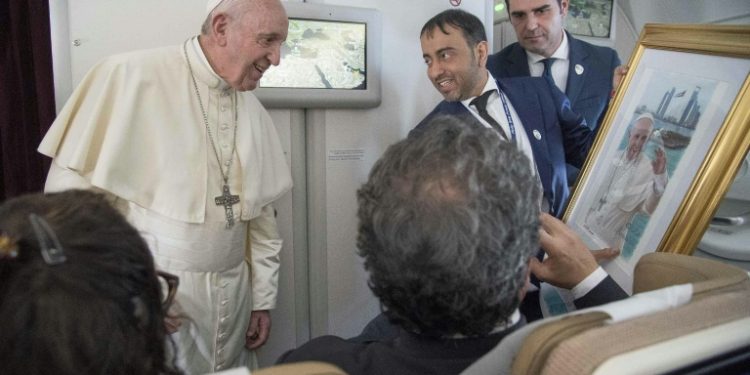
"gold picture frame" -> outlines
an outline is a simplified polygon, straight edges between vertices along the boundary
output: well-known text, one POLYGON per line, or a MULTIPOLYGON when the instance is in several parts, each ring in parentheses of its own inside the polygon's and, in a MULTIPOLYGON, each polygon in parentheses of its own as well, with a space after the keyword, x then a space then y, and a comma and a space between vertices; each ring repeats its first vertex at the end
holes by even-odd
POLYGON ((718 25, 646 24, 629 62, 629 69, 612 101, 585 163, 563 218, 580 235, 590 248, 621 247, 623 251, 619 257, 605 264, 605 268, 620 285, 630 292, 634 265, 643 254, 656 251, 692 254, 720 203, 733 181, 750 145, 750 26, 718 25), (639 141, 638 134, 649 133, 648 141, 639 141))

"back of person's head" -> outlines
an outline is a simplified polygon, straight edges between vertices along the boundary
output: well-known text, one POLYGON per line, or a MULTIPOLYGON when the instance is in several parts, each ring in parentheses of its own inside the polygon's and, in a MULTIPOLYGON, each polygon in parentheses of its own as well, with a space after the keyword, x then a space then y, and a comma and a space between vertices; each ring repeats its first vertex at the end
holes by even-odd
POLYGON ((456 335, 479 336, 487 334, 498 325, 507 322, 519 303, 519 292, 525 285, 529 257, 538 249, 538 190, 527 159, 513 144, 502 142, 493 130, 470 126, 454 117, 437 117, 429 124, 424 132, 390 146, 373 168, 367 181, 358 192, 359 212, 358 248, 370 275, 369 285, 382 304, 390 320, 410 331, 433 337, 456 335))
POLYGON ((420 33, 420 37, 426 36, 431 37, 437 28, 444 34, 449 34, 446 28, 446 24, 462 31, 464 37, 471 48, 480 42, 487 41, 484 25, 479 18, 468 12, 458 9, 449 9, 437 14, 425 23, 420 33))
POLYGON ((148 247, 138 232, 108 203, 103 195, 83 190, 72 190, 59 193, 26 195, 9 200, 0 207, 0 369, 3 374, 155 374, 176 373, 174 366, 167 363, 167 341, 164 328, 160 286, 148 247))

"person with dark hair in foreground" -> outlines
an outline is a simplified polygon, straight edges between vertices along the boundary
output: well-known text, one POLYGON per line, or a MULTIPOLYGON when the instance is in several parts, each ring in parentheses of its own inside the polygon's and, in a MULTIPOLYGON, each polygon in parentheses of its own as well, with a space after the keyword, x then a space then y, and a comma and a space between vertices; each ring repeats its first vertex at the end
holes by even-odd
POLYGON ((540 193, 526 156, 512 144, 501 140, 492 129, 470 126, 456 117, 432 117, 420 136, 410 137, 391 146, 374 166, 367 182, 357 191, 359 224, 358 247, 369 275, 369 285, 380 301, 389 320, 399 327, 397 335, 376 340, 344 339, 333 336, 319 337, 280 357, 280 362, 315 360, 334 364, 351 374, 457 374, 526 322, 517 308, 524 296, 530 270, 558 286, 573 287, 599 266, 593 256, 577 236, 563 223, 548 214, 539 214, 538 200, 540 193), (550 255, 542 263, 533 257, 540 244, 550 255))
POLYGON ((18 374, 178 374, 176 366, 167 359, 172 343, 167 338, 163 321, 178 281, 174 276, 156 271, 148 246, 139 233, 107 201, 103 195, 83 190, 72 190, 53 194, 31 194, 9 200, 0 207, 0 334, 0 372, 7 375, 18 374), (160 278, 168 288, 161 291, 160 278))

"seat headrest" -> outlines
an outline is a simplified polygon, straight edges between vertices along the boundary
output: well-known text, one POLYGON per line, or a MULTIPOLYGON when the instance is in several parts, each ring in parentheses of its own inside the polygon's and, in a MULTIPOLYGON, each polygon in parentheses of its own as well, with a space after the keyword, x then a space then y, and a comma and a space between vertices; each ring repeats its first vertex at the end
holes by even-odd
POLYGON ((508 336, 494 349, 466 370, 464 374, 505 373, 512 369, 512 374, 545 373, 590 373, 609 358, 680 337, 747 318, 750 314, 750 278, 745 270, 712 260, 670 253, 652 253, 642 257, 635 268, 633 290, 638 294, 628 299, 532 323, 508 336))
MULTIPOLYGON (((662 342, 731 322, 750 316, 750 290, 745 290, 714 294, 673 309, 610 325, 603 325, 586 331, 561 341, 549 354, 541 367, 540 374, 589 374, 611 357, 636 350, 662 342)), ((696 358, 681 358, 683 365, 696 358)), ((520 373, 515 371, 516 367, 514 362, 513 374, 520 373)), ((680 353, 679 348, 673 352, 680 353)))
POLYGON ((695 257, 686 255, 667 253, 650 253, 640 258, 636 266, 634 272, 633 293, 640 293, 679 284, 693 283, 693 298, 701 298, 706 295, 734 290, 741 290, 750 287, 750 279, 747 271, 734 266, 709 259, 695 257))

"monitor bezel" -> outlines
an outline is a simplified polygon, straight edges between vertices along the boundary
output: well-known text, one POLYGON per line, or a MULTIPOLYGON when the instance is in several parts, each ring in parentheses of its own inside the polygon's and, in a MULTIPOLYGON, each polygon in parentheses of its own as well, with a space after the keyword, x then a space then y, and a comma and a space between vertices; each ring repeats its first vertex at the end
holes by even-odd
POLYGON ((288 18, 321 21, 359 23, 364 23, 366 31, 366 89, 289 88, 259 87, 253 91, 263 105, 269 108, 369 108, 378 106, 381 100, 380 73, 381 53, 381 36, 382 30, 380 12, 374 9, 339 6, 311 3, 284 3, 288 18))

